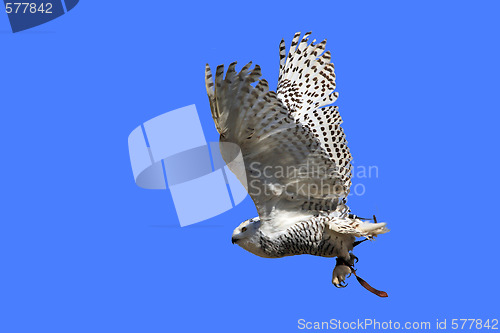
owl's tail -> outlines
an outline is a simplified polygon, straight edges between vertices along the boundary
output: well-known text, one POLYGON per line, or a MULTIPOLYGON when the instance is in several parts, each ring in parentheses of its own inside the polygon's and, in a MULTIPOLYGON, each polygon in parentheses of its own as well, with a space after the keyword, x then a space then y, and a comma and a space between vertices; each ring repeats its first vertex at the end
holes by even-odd
POLYGON ((329 226, 333 231, 344 234, 350 234, 356 237, 366 237, 367 239, 371 239, 377 236, 377 235, 386 233, 390 231, 386 226, 386 223, 377 223, 376 218, 374 222, 370 222, 364 221, 358 218, 351 219, 350 217, 345 219, 334 219, 329 222, 329 226))

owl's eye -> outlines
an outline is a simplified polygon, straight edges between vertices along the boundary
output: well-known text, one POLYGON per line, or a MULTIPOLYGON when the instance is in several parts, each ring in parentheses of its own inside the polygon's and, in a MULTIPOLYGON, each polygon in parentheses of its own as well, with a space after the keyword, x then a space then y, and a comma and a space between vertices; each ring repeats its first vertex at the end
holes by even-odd
POLYGON ((241 232, 245 232, 247 229, 247 227, 243 227, 241 230, 241 232))

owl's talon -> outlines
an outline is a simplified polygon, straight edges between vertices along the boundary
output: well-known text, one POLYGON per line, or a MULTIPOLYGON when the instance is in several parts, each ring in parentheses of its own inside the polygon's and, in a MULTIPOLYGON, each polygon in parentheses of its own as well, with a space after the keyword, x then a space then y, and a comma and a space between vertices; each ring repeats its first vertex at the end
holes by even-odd
POLYGON ((333 285, 337 288, 343 288, 347 287, 348 283, 344 281, 340 282, 339 284, 335 284, 333 285))
POLYGON ((335 287, 340 288, 344 288, 348 285, 345 283, 345 279, 351 275, 352 271, 350 267, 346 265, 344 260, 341 258, 337 258, 337 264, 334 269, 333 271, 332 278, 332 283, 335 287))
POLYGON ((349 260, 353 262, 353 264, 355 264, 359 262, 359 261, 358 257, 351 253, 350 252, 351 260, 349 260))

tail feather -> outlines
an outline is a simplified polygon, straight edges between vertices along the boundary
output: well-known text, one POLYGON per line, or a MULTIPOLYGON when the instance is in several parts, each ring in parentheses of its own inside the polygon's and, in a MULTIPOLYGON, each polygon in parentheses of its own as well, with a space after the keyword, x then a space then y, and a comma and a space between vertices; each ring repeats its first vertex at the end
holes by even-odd
POLYGON ((358 219, 340 218, 332 218, 328 223, 329 228, 336 232, 343 234, 350 234, 356 237, 365 237, 371 239, 377 236, 377 235, 386 233, 390 231, 386 226, 386 223, 379 223, 365 222, 358 219))
POLYGON ((387 227, 386 229, 386 223, 380 223, 362 222, 362 223, 359 227, 360 230, 364 233, 365 233, 371 237, 377 236, 377 235, 386 233, 390 231, 387 227))

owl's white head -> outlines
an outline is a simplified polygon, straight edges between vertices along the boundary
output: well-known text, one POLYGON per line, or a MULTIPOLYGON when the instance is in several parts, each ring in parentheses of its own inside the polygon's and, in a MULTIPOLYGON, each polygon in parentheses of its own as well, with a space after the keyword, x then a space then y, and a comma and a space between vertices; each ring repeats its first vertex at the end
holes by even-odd
POLYGON ((259 229, 261 222, 259 216, 242 222, 233 232, 231 240, 233 244, 237 244, 244 249, 256 255, 261 256, 266 256, 264 252, 260 246, 260 239, 261 235, 259 229))

